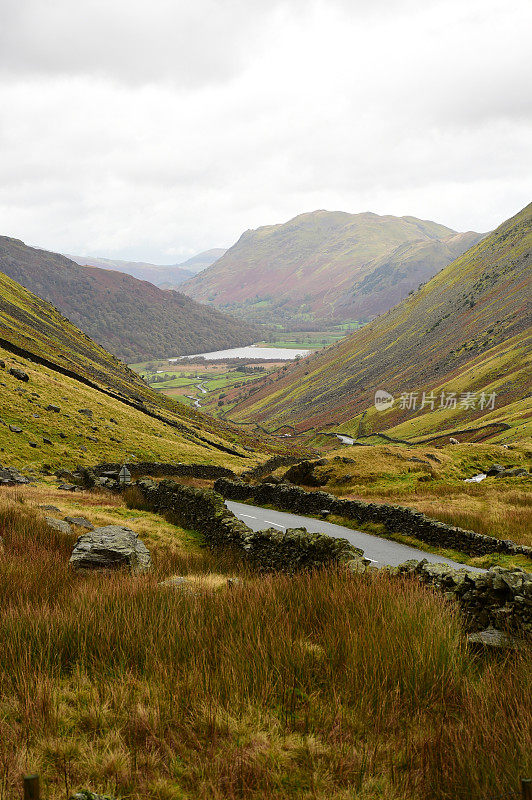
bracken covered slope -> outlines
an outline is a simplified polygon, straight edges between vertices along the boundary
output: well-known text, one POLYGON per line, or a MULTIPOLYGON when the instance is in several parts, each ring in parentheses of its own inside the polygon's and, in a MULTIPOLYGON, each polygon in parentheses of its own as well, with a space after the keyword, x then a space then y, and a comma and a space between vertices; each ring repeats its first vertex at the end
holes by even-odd
POLYGON ((317 211, 301 215, 284 224, 263 227, 246 232, 214 265, 183 284, 181 290, 195 299, 255 321, 269 321, 272 317, 285 323, 319 319, 334 320, 368 320, 390 308, 455 258, 480 240, 482 234, 470 233, 460 234, 442 225, 409 217, 381 216, 371 213, 353 215, 342 212, 317 211))
POLYGON ((421 436, 435 436, 444 431, 493 423, 492 435, 509 425, 513 436, 524 432, 532 413, 530 405, 530 304, 532 249, 532 203, 461 257, 455 260, 412 296, 338 344, 281 371, 276 379, 233 408, 230 416, 241 421, 258 421, 269 426, 290 425, 301 431, 327 428, 359 435, 382 431, 411 440, 421 436), (375 391, 384 389, 396 398, 394 405, 381 413, 373 407, 375 391), (403 393, 417 393, 416 408, 402 407, 399 399, 403 393), (456 392, 457 405, 441 408, 441 393, 456 392), (420 410, 424 391, 428 395, 435 392, 434 410, 429 402, 420 410), (468 391, 476 395, 467 408, 460 395, 468 391), (495 401, 486 399, 495 392, 495 401))
POLYGON ((90 464, 105 460, 118 461, 133 453, 139 460, 180 461, 222 464, 238 470, 265 458, 277 449, 264 441, 260 442, 225 423, 214 420, 151 390, 138 375, 79 330, 51 305, 0 272, 0 362, 0 428, 0 462, 15 465, 46 463, 67 466, 78 461, 90 464), (29 378, 22 381, 9 371, 13 368, 23 371, 29 378), (80 409, 89 409, 93 414, 80 413, 80 409))
POLYGON ((80 266, 64 256, 26 246, 22 241, 0 236, 0 271, 54 305, 77 326, 105 348, 125 361, 132 362, 204 352, 250 344, 257 339, 258 333, 255 327, 192 301, 184 295, 177 292, 163 290, 149 283, 117 271, 80 266))

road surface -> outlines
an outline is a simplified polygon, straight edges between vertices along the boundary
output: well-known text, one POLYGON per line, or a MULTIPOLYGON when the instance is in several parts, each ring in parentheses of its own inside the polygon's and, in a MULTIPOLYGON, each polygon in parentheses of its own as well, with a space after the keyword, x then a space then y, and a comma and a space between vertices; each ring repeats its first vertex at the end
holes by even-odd
POLYGON ((450 559, 360 531, 354 530, 322 520, 263 508, 231 501, 226 501, 226 506, 253 531, 263 530, 272 527, 282 531, 287 528, 304 527, 310 532, 321 532, 336 538, 345 538, 353 545, 363 550, 365 558, 371 560, 375 566, 380 567, 387 565, 396 566, 410 559, 426 559, 430 562, 444 563, 457 568, 466 568, 471 571, 478 572, 483 570, 461 564, 450 559))

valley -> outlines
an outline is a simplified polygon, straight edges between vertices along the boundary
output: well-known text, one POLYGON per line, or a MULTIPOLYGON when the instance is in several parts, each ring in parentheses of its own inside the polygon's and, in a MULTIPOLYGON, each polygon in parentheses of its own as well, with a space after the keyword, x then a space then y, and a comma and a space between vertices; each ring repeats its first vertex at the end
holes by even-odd
POLYGON ((532 119, 530 98, 532 3, 466 0, 363 3, 340 0, 250 2, 2 0, 0 40, 0 800, 532 800, 532 119))
MULTIPOLYGON (((532 465, 528 299, 525 289, 530 276, 532 206, 528 206, 372 322, 352 317, 300 324, 279 315, 248 324, 198 305, 197 316, 183 295, 179 334, 171 316, 146 307, 120 294, 136 278, 105 269, 119 288, 102 303, 102 319, 115 320, 126 306, 125 323, 102 336, 102 341, 128 342, 129 366, 92 338, 86 307, 69 317, 6 273, 56 289, 69 284, 67 307, 98 302, 94 281, 88 295, 75 286, 73 261, 8 240, 0 256, 0 361, 0 628, 4 644, 0 657, 0 799, 18 800, 22 777, 32 766, 49 800, 193 800, 365 799, 409 800, 477 800, 518 791, 523 775, 531 774, 530 642, 532 634, 532 465), (151 323, 159 334, 147 347, 151 323)), ((139 282, 154 296, 176 294, 139 282)))

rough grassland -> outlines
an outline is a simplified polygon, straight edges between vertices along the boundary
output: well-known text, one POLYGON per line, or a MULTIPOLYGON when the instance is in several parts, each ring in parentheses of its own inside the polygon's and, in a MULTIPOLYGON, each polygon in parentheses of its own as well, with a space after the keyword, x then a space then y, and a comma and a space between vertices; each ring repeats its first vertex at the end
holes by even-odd
POLYGON ((172 460, 245 463, 279 449, 273 442, 267 443, 177 403, 152 390, 138 375, 80 331, 51 305, 0 273, 0 360, 6 361, 6 369, 0 368, 0 416, 7 424, 0 427, 0 448, 4 447, 11 465, 32 462, 71 465, 74 459, 82 460, 87 447, 87 463, 109 457, 119 461, 128 453, 172 460), (9 374, 9 367, 18 367, 30 376, 29 382, 21 382, 9 374), (90 408, 93 412, 93 421, 80 418, 79 408, 90 408), (61 412, 56 415, 45 410, 48 404, 60 406, 61 412), (9 431, 9 424, 22 428, 22 435, 9 431), (53 445, 44 445, 43 438, 52 438, 53 445), (154 420, 154 414, 168 421, 154 420), (39 446, 30 449, 29 440, 39 446))
MULTIPOLYGON (((142 412, 50 369, 21 358, 13 358, 10 353, 0 348, 0 359, 5 359, 7 367, 16 365, 29 375, 29 382, 23 383, 0 368, 0 417, 4 424, 0 424, 0 462, 15 467, 49 465, 54 468, 74 466, 78 463, 90 465, 104 461, 122 461, 128 456, 135 456, 138 460, 178 461, 219 464, 241 470, 261 459, 260 455, 243 450, 239 441, 246 442, 248 437, 233 430, 226 439, 209 429, 210 423, 206 417, 204 430, 199 414, 179 430, 142 412), (217 446, 234 448, 240 456, 225 452, 217 446), (92 418, 79 413, 79 409, 92 409, 92 418), (60 408, 59 412, 45 410, 49 404, 60 408), (11 432, 9 425, 22 428, 22 433, 11 432), (51 445, 43 442, 44 438, 51 440, 51 445)), ((178 420, 168 413, 168 420, 178 420)))
POLYGON ((1 498, 0 529, 6 552, 0 560, 0 798, 19 800, 21 773, 36 770, 41 774, 45 800, 61 800, 82 786, 133 800, 375 800, 478 800, 515 793, 521 776, 531 774, 531 663, 527 653, 492 661, 475 659, 466 651, 459 618, 452 607, 419 585, 383 577, 370 578, 335 572, 287 578, 244 577, 244 584, 231 589, 220 580, 229 570, 207 553, 185 555, 154 551, 154 574, 137 579, 124 575, 76 575, 67 566, 73 540, 43 526, 25 505, 1 498), (217 571, 218 579, 189 592, 169 591, 156 584, 169 574, 198 574, 217 571))

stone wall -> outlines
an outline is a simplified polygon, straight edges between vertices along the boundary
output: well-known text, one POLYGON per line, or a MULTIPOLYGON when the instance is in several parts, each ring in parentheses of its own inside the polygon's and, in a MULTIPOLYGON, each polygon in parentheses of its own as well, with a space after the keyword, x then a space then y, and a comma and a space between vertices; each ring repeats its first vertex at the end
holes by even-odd
MULTIPOLYGON (((166 476, 193 477, 207 479, 216 479, 221 477, 236 478, 235 472, 227 468, 210 464, 149 462, 136 462, 126 464, 132 476, 150 475, 155 477, 166 476)), ((97 476, 101 476, 107 472, 114 472, 118 473, 123 464, 113 463, 104 463, 96 466, 92 470, 97 476)))
POLYGON ((423 514, 407 507, 384 504, 368 503, 362 501, 340 499, 326 492, 309 492, 294 485, 263 483, 255 486, 238 481, 221 478, 215 482, 214 489, 225 498, 242 502, 273 506, 281 510, 308 515, 319 515, 324 511, 353 521, 358 524, 371 523, 381 523, 387 532, 412 536, 434 547, 455 549, 473 556, 479 556, 494 553, 506 553, 525 556, 532 559, 532 548, 459 528, 427 517, 423 514))
POLYGON ((508 570, 498 567, 479 573, 472 573, 464 569, 454 569, 447 565, 413 560, 391 569, 392 573, 414 577, 456 599, 466 616, 469 628, 473 630, 481 630, 491 627, 501 630, 509 630, 532 639, 532 574, 519 569, 508 570))
POLYGON ((189 487, 170 480, 164 480, 158 483, 148 479, 142 479, 133 486, 141 495, 143 505, 159 513, 169 514, 184 527, 191 528, 201 533, 207 545, 213 547, 231 547, 252 566, 262 571, 293 572, 317 568, 360 557, 362 552, 343 539, 334 539, 323 534, 312 534, 303 529, 288 529, 285 533, 272 529, 254 532, 227 509, 221 496, 213 491, 189 487))
POLYGON ((276 455, 269 459, 265 462, 242 473, 241 478, 246 481, 259 479, 271 473, 280 467, 293 465, 301 461, 300 457, 285 455, 276 455))

